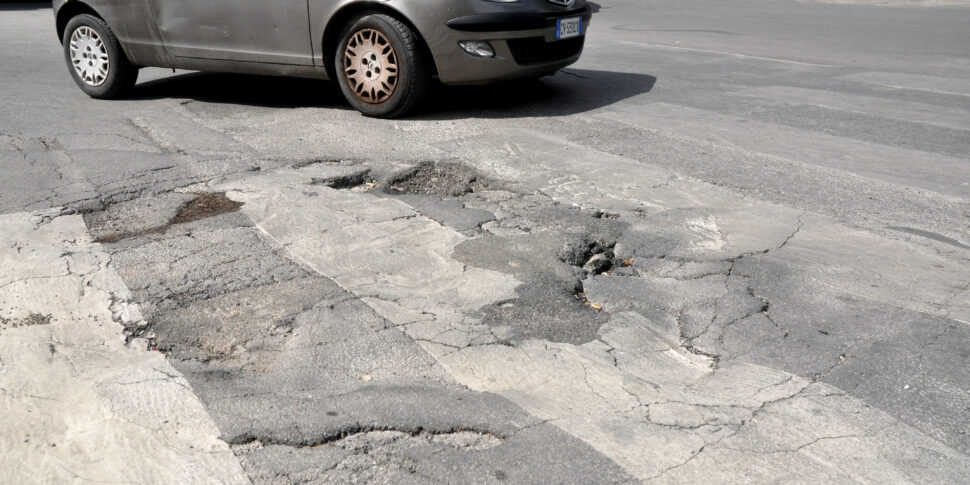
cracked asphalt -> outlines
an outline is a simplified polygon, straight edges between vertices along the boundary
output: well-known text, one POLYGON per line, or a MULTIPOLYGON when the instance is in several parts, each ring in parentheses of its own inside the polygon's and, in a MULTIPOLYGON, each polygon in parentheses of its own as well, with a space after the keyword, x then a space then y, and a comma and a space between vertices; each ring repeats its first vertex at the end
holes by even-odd
POLYGON ((145 69, 131 100, 108 102, 86 99, 66 74, 47 4, 0 4, 0 418, 0 483, 105 481, 123 483, 965 483, 970 471, 970 30, 967 6, 764 0, 714 4, 700 0, 610 0, 597 6, 584 59, 551 79, 488 87, 438 88, 416 117, 393 121, 366 119, 345 107, 335 85, 322 82, 145 69))

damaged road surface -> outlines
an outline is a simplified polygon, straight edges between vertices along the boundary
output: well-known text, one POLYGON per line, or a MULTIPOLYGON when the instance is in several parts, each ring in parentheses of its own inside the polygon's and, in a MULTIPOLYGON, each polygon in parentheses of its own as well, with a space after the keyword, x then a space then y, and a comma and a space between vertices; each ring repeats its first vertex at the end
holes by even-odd
POLYGON ((964 483, 970 472, 970 104, 963 8, 896 8, 763 0, 725 7, 698 0, 680 0, 662 15, 634 0, 599 5, 582 62, 556 77, 509 86, 438 89, 426 112, 406 121, 370 120, 343 109, 319 82, 144 71, 131 100, 108 103, 82 99, 64 75, 46 7, 0 6, 0 213, 0 483, 96 481, 118 483, 964 483), (951 49, 909 48, 887 33, 901 23, 951 49), (719 12, 718 30, 665 28, 704 23, 697 12, 719 12), (880 45, 859 36, 851 20, 865 17, 880 45), (747 19, 765 15, 786 28, 785 37, 747 19), (823 22, 837 45, 828 46, 813 22, 823 22))
MULTIPOLYGON (((567 206, 541 192, 518 194, 512 186, 475 176, 473 189, 460 191, 459 206, 495 214, 495 220, 463 233, 423 213, 431 198, 412 205, 397 195, 397 176, 369 191, 313 186, 312 179, 341 169, 317 166, 215 184, 213 189, 226 192, 264 233, 296 260, 350 292, 431 356, 441 368, 469 389, 503 396, 537 418, 581 440, 619 465, 635 479, 694 482, 708 475, 712 464, 730 460, 736 468, 723 477, 726 482, 738 472, 772 481, 797 468, 799 475, 854 481, 906 481, 934 476, 933 481, 954 479, 950 471, 967 469, 967 458, 893 417, 811 375, 801 377, 785 370, 775 355, 748 346, 791 346, 790 355, 803 345, 786 341, 801 338, 781 326, 791 315, 772 307, 747 275, 749 259, 769 257, 798 245, 794 242, 832 224, 793 212, 789 223, 765 230, 760 237, 724 244, 713 258, 706 244, 721 238, 733 242, 731 234, 709 233, 714 220, 675 211, 666 216, 683 218, 658 239, 659 224, 643 213, 603 218, 604 212, 567 206), (736 334, 746 329, 761 341, 738 342, 736 334), (611 257, 609 272, 589 261, 611 257), (709 316, 709 323, 698 331, 698 319, 709 316)), ((723 231, 756 222, 724 215, 723 231)), ((887 274, 884 279, 905 278, 907 274, 887 274)), ((750 212, 769 212, 771 208, 749 208, 750 212)))
MULTIPOLYGON (((621 469, 577 439, 521 410, 500 395, 472 391, 456 382, 425 351, 356 295, 300 262, 241 213, 223 213, 203 221, 172 225, 162 234, 151 233, 110 243, 114 264, 142 305, 148 323, 128 325, 128 333, 167 354, 176 369, 186 376, 222 431, 224 437, 253 479, 398 482, 409 477, 435 481, 475 482, 480 477, 502 477, 527 483, 551 478, 620 481, 628 479, 621 469), (174 270, 172 261, 182 261, 185 271, 174 270), (522 461, 519 456, 536 456, 542 459, 522 461)), ((304 192, 323 190, 309 178, 304 192)))

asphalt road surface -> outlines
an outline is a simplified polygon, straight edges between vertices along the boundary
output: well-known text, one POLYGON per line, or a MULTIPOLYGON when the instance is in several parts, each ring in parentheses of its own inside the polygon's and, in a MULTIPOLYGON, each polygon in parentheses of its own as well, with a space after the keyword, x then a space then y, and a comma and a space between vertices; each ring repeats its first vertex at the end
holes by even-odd
POLYGON ((965 483, 970 464, 970 6, 772 0, 604 0, 596 9, 582 61, 541 82, 435 90, 422 111, 406 121, 373 120, 348 109, 334 83, 144 69, 131 100, 88 100, 69 79, 47 5, 0 4, 0 483, 83 481, 137 482, 756 483, 774 482, 965 483))

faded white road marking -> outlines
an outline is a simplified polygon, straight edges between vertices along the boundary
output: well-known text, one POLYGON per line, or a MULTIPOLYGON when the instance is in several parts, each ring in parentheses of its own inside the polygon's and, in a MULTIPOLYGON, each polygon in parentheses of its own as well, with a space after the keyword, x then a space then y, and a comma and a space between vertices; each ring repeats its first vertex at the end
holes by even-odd
POLYGON ((631 45, 643 48, 672 50, 708 53, 746 59, 751 59, 797 65, 816 67, 840 67, 836 65, 817 63, 770 57, 757 56, 725 51, 677 46, 672 45, 641 42, 637 41, 622 40, 618 43, 631 45))
POLYGON ((653 130, 670 135, 745 151, 751 154, 763 154, 810 166, 825 167, 904 186, 910 186, 931 190, 950 197, 970 198, 970 187, 961 183, 970 180, 970 168, 965 160, 940 154, 872 143, 796 128, 744 119, 711 111, 662 103, 655 103, 642 106, 617 109, 599 113, 597 117, 630 125, 643 130, 653 130))
POLYGON ((968 110, 915 102, 822 90, 783 86, 771 86, 745 89, 737 93, 742 95, 770 99, 795 104, 810 105, 880 117, 966 130, 970 130, 970 114, 968 110))
POLYGON ((878 72, 866 72, 843 76, 842 79, 869 84, 879 85, 899 89, 907 89, 962 96, 970 96, 970 83, 963 79, 922 74, 878 72))
POLYGON ((81 216, 0 215, 0 387, 0 483, 59 483, 81 481, 121 483, 245 483, 249 481, 228 446, 217 438, 220 433, 185 379, 167 363, 163 355, 126 346, 120 321, 140 321, 138 306, 130 303, 126 285, 110 267, 108 255, 88 235, 81 216))

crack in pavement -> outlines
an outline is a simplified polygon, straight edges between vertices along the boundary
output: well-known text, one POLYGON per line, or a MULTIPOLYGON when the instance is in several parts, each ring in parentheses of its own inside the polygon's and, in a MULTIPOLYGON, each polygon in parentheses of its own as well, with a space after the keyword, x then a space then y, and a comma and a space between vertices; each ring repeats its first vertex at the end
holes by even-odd
MULTIPOLYGON (((514 341, 503 344, 472 342, 482 306, 516 304, 518 300, 493 291, 508 284, 466 261, 448 262, 464 238, 415 211, 410 212, 370 194, 321 189, 311 198, 295 183, 284 188, 276 179, 308 183, 317 175, 286 170, 220 186, 245 204, 242 209, 259 227, 288 251, 289 255, 328 277, 364 300, 393 324, 403 325, 410 338, 420 345, 462 383, 475 390, 504 394, 536 417, 581 438, 643 480, 683 471, 730 439, 732 443, 754 424, 769 426, 781 450, 799 446, 784 446, 789 432, 759 418, 772 408, 795 413, 819 404, 799 397, 808 390, 830 389, 806 379, 740 362, 711 371, 710 364, 680 352, 683 346, 658 338, 669 330, 662 322, 611 309, 609 323, 598 330, 601 335, 581 345, 537 340, 514 341), (417 246, 420 252, 408 252, 405 260, 389 253, 352 267, 342 262, 344 248, 354 248, 352 254, 371 254, 368 244, 395 249, 417 246), (673 432, 685 446, 692 440, 699 444, 660 457, 648 441, 673 432), (696 421, 668 420, 662 416, 678 406, 696 421), (635 442, 618 442, 613 434, 622 429, 635 429, 635 442), (316 222, 295 227, 286 222, 293 213, 316 222), (491 287, 490 299, 467 298, 491 287), (475 271, 481 276, 473 283, 462 279, 475 271), (333 212, 353 222, 332 222, 333 212), (462 341, 450 341, 458 330, 466 335, 462 341), (371 225, 390 231, 369 234, 371 225), (649 384, 636 375, 655 375, 649 384), (353 227, 354 237, 341 234, 353 227)), ((723 288, 715 299, 717 312, 735 293, 759 303, 726 320, 725 328, 772 310, 771 302, 738 272, 741 263, 786 248, 806 227, 799 214, 792 229, 767 249, 747 250, 735 256, 709 261, 721 265, 717 285, 723 288)), ((821 432, 853 423, 853 416, 831 412, 814 425, 821 432)), ((670 259, 679 269, 697 261, 668 252, 657 260, 670 259)), ((841 450, 838 440, 818 439, 815 444, 841 450)), ((651 272, 634 259, 640 280, 651 272)), ((685 279, 681 283, 705 282, 712 278, 685 279)), ((850 399, 835 392, 822 391, 828 395, 850 399)), ((499 211, 499 223, 510 213, 499 211)), ((878 457, 868 456, 869 463, 879 463, 878 457)), ((924 440, 917 432, 911 439, 924 440)), ((869 445, 885 446, 877 440, 869 445)))

